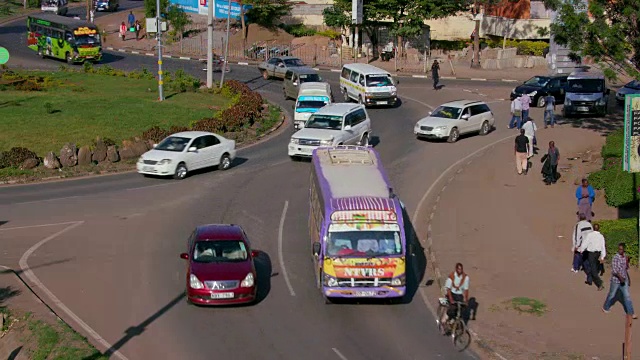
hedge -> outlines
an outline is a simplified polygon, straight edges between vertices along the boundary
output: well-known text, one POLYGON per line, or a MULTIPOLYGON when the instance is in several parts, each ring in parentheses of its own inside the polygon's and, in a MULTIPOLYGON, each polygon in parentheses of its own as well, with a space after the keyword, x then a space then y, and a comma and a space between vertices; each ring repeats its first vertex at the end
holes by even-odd
POLYGON ((622 242, 626 244, 626 252, 630 259, 630 263, 637 266, 638 262, 639 247, 638 244, 638 224, 637 219, 632 218, 630 219, 608 220, 599 221, 596 223, 600 224, 600 232, 604 235, 606 242, 607 260, 611 262, 611 259, 617 251, 618 244, 622 242))
MULTIPOLYGON (((538 56, 542 56, 545 49, 549 47, 549 43, 544 41, 514 40, 506 40, 506 48, 517 48, 517 54, 520 55, 538 56)), ((488 40, 488 46, 492 48, 501 48, 503 45, 503 40, 496 39, 496 40, 488 40)))
POLYGON ((623 156, 624 144, 624 129, 619 129, 609 134, 606 138, 606 141, 602 148, 601 153, 603 159, 614 158, 620 158, 623 156))
POLYGON ((608 205, 615 207, 619 207, 638 200, 637 186, 640 186, 640 174, 633 174, 623 171, 620 158, 610 158, 605 160, 604 168, 589 175, 588 179, 590 183, 594 188, 605 191, 605 198, 608 205), (634 182, 634 175, 635 177, 635 185, 634 182))

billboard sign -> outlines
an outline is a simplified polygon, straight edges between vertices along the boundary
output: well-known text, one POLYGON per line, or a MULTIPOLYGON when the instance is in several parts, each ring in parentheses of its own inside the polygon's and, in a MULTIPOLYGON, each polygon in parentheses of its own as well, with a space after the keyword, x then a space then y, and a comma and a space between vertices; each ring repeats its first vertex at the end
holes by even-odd
POLYGON ((640 94, 629 94, 625 96, 625 140, 623 158, 623 170, 634 173, 636 172, 640 172, 640 94))
MULTIPOLYGON (((208 15, 208 4, 213 2, 214 6, 214 18, 226 19, 229 7, 229 2, 222 0, 192 0, 197 3, 198 10, 197 12, 202 15, 208 15)), ((231 11, 230 15, 232 19, 239 20, 240 18, 240 4, 232 1, 231 4, 231 11)), ((252 5, 243 5, 245 15, 248 10, 252 8, 252 5)), ((169 0, 172 1, 186 1, 184 0, 169 0)))

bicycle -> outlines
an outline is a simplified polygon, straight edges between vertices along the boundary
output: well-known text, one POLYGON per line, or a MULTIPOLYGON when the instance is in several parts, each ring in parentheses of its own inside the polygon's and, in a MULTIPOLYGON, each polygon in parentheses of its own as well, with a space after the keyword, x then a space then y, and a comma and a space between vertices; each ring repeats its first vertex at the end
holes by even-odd
POLYGON ((440 305, 438 311, 438 317, 436 321, 440 332, 443 335, 450 335, 456 349, 461 352, 465 350, 471 344, 471 335, 465 322, 462 317, 462 309, 468 305, 466 303, 457 301, 455 303, 457 310, 455 318, 449 319, 444 323, 440 321, 449 308, 449 302, 447 298, 444 297, 439 299, 440 305))

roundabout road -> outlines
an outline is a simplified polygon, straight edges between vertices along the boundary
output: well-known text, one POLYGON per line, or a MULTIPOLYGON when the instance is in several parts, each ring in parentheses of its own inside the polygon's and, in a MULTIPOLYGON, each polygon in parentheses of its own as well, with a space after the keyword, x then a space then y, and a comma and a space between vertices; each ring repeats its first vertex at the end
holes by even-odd
MULTIPOLYGON (((422 249, 417 243, 412 258, 412 294, 404 305, 363 304, 326 305, 314 284, 307 229, 308 162, 291 162, 285 152, 291 131, 291 123, 270 140, 240 151, 235 166, 227 172, 205 172, 180 181, 145 178, 131 173, 33 185, 0 187, 0 239, 4 246, 4 265, 23 270, 31 284, 71 325, 122 358, 207 359, 214 357, 244 359, 464 359, 473 355, 456 353, 449 339, 438 335, 432 315, 417 290, 428 278, 422 249), (185 264, 177 255, 184 250, 189 232, 199 223, 240 223, 251 238, 254 247, 264 251, 258 261, 259 303, 253 306, 208 309, 188 306, 183 298, 185 264)), ((486 145, 514 134, 506 129, 508 102, 491 102, 492 98, 503 97, 510 89, 503 85, 452 83, 436 93, 421 79, 403 79, 398 90, 403 103, 398 109, 369 109, 376 139, 375 143, 397 193, 407 206, 410 219, 425 191, 451 164, 486 145), (497 130, 486 136, 467 137, 454 144, 416 140, 412 133, 413 124, 432 107, 446 101, 461 98, 488 100, 497 118, 497 130), (485 97, 467 91, 478 87, 485 97)), ((254 68, 234 68, 229 77, 245 82, 288 110, 294 102, 283 100, 280 81, 263 81, 254 68)), ((62 63, 37 59, 35 54, 14 49, 12 40, 23 41, 22 31, 7 35, 3 30, 0 40, 25 67, 55 68, 62 63)), ((110 65, 128 70, 142 66, 153 67, 153 58, 119 55, 110 65)), ((168 60, 164 62, 169 72, 179 68, 199 76, 204 76, 200 63, 168 60)), ((337 73, 327 73, 326 77, 337 90, 337 73)))

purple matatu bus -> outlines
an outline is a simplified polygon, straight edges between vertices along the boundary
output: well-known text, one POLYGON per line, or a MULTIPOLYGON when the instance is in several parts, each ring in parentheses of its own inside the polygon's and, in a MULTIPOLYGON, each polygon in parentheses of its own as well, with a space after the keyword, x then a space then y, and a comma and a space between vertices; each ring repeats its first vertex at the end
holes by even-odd
POLYGON ((403 205, 393 192, 378 154, 371 147, 349 146, 316 148, 313 153, 310 181, 310 203, 309 226, 317 285, 327 302, 336 297, 357 298, 402 298, 406 292, 406 258, 407 248, 402 211, 403 205))

